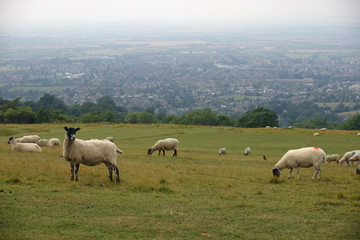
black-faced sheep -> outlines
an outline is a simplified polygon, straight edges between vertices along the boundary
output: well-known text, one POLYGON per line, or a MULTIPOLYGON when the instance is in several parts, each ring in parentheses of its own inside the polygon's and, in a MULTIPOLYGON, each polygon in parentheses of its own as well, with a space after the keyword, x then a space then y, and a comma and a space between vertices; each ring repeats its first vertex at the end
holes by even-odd
POLYGON ((219 149, 219 155, 226 155, 226 148, 223 147, 219 149))
POLYGON ((346 152, 340 160, 339 162, 339 166, 340 165, 344 164, 342 163, 346 161, 347 162, 347 166, 350 166, 351 160, 350 162, 350 158, 356 154, 356 153, 360 152, 360 150, 352 150, 354 151, 346 152))
POLYGON ((360 175, 360 165, 356 170, 356 174, 359 175, 360 175))
POLYGON ((116 174, 116 181, 120 183, 119 171, 116 165, 117 153, 123 153, 115 144, 109 141, 91 140, 85 141, 80 139, 76 139, 76 132, 80 130, 80 128, 70 128, 64 127, 66 132, 63 144, 63 156, 66 161, 70 162, 71 172, 71 180, 74 181, 74 164, 75 166, 75 173, 76 177, 75 180, 78 181, 78 172, 80 163, 89 166, 94 166, 103 163, 106 165, 109 171, 109 177, 112 182, 112 171, 114 170, 116 174))
POLYGON ((247 147, 244 152, 244 155, 250 155, 251 152, 251 148, 249 147, 247 147))
POLYGON ((328 163, 333 162, 337 162, 335 163, 339 164, 340 156, 337 154, 330 154, 332 155, 328 155, 326 156, 326 160, 328 163))
POLYGON ((289 168, 290 170, 287 178, 289 179, 292 172, 293 168, 296 168, 297 175, 299 180, 300 178, 299 171, 299 167, 307 168, 313 166, 315 171, 314 175, 313 175, 312 179, 313 181, 318 173, 318 181, 321 177, 321 173, 320 164, 326 161, 326 153, 321 149, 317 147, 306 147, 304 148, 290 150, 284 155, 274 167, 272 171, 275 177, 280 177, 280 171, 285 168, 289 168))
POLYGON ((159 140, 149 149, 148 150, 148 155, 150 155, 155 151, 159 151, 159 156, 162 150, 163 152, 163 156, 165 156, 165 150, 174 150, 173 158, 175 156, 177 156, 177 149, 176 149, 179 143, 179 142, 177 139, 173 138, 168 138, 160 140, 159 140))
POLYGON ((11 137, 10 137, 8 141, 8 144, 11 144, 12 150, 14 152, 42 152, 42 151, 39 145, 35 143, 18 143, 15 138, 11 137))

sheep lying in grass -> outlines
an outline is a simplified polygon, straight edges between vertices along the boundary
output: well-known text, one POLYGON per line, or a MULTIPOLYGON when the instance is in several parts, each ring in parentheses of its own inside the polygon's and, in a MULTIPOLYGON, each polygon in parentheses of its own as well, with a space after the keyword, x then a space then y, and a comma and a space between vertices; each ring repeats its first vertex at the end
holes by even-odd
POLYGON ((341 166, 345 161, 347 162, 347 166, 350 166, 350 158, 356 154, 356 153, 360 152, 360 150, 355 150, 347 152, 346 152, 340 160, 339 163, 341 166))
POLYGON ((39 146, 43 147, 48 145, 48 139, 40 139, 38 143, 39 146))
POLYGON ((250 155, 251 152, 251 148, 249 147, 247 147, 244 152, 244 155, 250 155))
POLYGON ((40 147, 38 144, 34 143, 18 143, 15 138, 11 137, 10 137, 8 141, 8 144, 11 144, 12 150, 14 152, 42 152, 40 147))
POLYGON ((64 127, 66 132, 63 144, 63 156, 66 161, 70 162, 71 172, 71 180, 74 181, 74 164, 75 166, 75 173, 76 177, 75 180, 78 181, 78 172, 80 163, 89 166, 94 166, 103 163, 106 165, 109 171, 109 177, 112 182, 112 171, 114 170, 116 174, 116 181, 120 183, 119 171, 116 165, 117 153, 123 153, 115 144, 109 141, 91 140, 85 141, 80 139, 76 139, 76 132, 80 130, 80 128, 70 128, 64 127))
POLYGON ((177 156, 177 149, 176 149, 179 143, 179 142, 177 139, 173 138, 168 138, 160 140, 159 140, 149 149, 148 150, 148 155, 150 155, 155 151, 159 151, 159 156, 162 150, 163 152, 163 156, 165 156, 165 150, 174 150, 173 158, 175 156, 177 156))
POLYGON ((49 138, 48 145, 48 146, 52 148, 60 146, 60 139, 58 138, 51 138, 50 140, 49 138))
POLYGON ((313 166, 315 171, 314 175, 313 175, 312 179, 313 181, 318 173, 318 180, 320 180, 321 174, 320 164, 326 161, 326 153, 321 149, 317 147, 306 147, 304 148, 290 150, 284 155, 274 167, 272 171, 275 177, 280 177, 280 171, 285 168, 289 168, 290 170, 287 178, 289 179, 292 172, 293 168, 296 168, 297 175, 299 180, 300 178, 299 171, 299 167, 307 168, 313 166))
POLYGON ((219 149, 219 155, 226 155, 226 148, 223 147, 219 149))
POLYGON ((20 143, 36 143, 38 144, 40 140, 40 137, 37 135, 30 135, 28 136, 24 136, 21 138, 17 140, 20 143))
POLYGON ((328 155, 326 156, 326 160, 328 163, 333 162, 337 162, 335 163, 339 164, 340 156, 337 154, 330 154, 332 155, 328 155))

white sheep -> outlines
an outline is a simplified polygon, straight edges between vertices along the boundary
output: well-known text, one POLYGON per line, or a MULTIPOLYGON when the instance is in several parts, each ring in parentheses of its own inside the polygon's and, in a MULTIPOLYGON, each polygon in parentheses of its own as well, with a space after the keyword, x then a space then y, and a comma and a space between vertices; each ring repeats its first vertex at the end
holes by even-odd
POLYGON ((318 181, 321 177, 321 173, 320 164, 326 161, 326 153, 321 149, 317 147, 306 147, 304 148, 290 150, 284 155, 274 167, 272 171, 274 176, 279 177, 281 170, 285 168, 289 168, 290 170, 287 178, 289 179, 292 172, 293 168, 296 168, 297 175, 299 180, 300 178, 299 171, 299 167, 307 168, 313 166, 315 171, 314 175, 313 175, 312 179, 313 181, 318 173, 318 181))
POLYGON ((8 144, 11 144, 12 150, 14 152, 42 152, 40 147, 38 144, 34 143, 18 143, 15 138, 11 137, 10 137, 8 141, 8 144))
POLYGON ((316 132, 317 133, 312 134, 315 136, 319 136, 320 134, 316 132))
POLYGON ((219 155, 226 155, 226 148, 222 147, 219 149, 219 155))
POLYGON ((358 152, 356 152, 353 156, 349 158, 349 161, 353 163, 354 162, 359 162, 360 160, 360 151, 358 152))
POLYGON ((327 129, 325 128, 321 128, 320 131, 327 131, 327 129))
POLYGON ((106 165, 109 171, 109 177, 112 182, 112 171, 114 170, 116 174, 116 181, 120 183, 119 171, 116 165, 117 153, 123 153, 115 144, 109 141, 94 140, 90 140, 86 141, 80 139, 76 139, 76 132, 80 130, 80 128, 70 128, 64 127, 66 132, 63 144, 63 156, 66 161, 70 162, 71 172, 71 180, 74 181, 74 164, 75 166, 75 173, 76 177, 75 180, 78 181, 78 172, 80 163, 89 166, 94 166, 103 163, 106 165))
POLYGON ((49 147, 53 148, 59 146, 60 146, 60 139, 58 138, 51 138, 50 140, 49 138, 48 145, 49 147))
POLYGON ((250 155, 251 152, 251 148, 249 147, 247 147, 244 152, 244 155, 250 155))
POLYGON ((337 162, 335 163, 339 164, 340 156, 337 154, 331 154, 326 156, 326 160, 328 163, 333 162, 337 162))
POLYGON ((358 152, 360 152, 360 150, 355 150, 347 152, 346 152, 340 160, 339 163, 341 166, 345 161, 347 162, 347 166, 350 166, 350 158, 356 154, 358 152))
POLYGON ((38 143, 39 146, 43 147, 48 145, 49 140, 47 139, 40 139, 38 143))
POLYGON ((168 138, 160 140, 159 140, 149 149, 148 150, 148 155, 150 155, 155 151, 159 151, 159 156, 162 150, 163 152, 163 156, 165 156, 165 150, 174 150, 173 158, 175 156, 177 156, 177 149, 176 149, 179 143, 179 142, 177 139, 173 138, 168 138))
POLYGON ((37 135, 31 135, 27 136, 24 136, 17 141, 20 143, 39 143, 40 139, 41 138, 37 135))

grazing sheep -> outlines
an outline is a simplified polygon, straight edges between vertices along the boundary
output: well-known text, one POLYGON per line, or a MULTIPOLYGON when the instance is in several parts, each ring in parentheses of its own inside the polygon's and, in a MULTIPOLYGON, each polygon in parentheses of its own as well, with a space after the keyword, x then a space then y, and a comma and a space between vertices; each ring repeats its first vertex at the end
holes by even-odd
POLYGON ((320 131, 327 131, 327 129, 325 128, 321 128, 320 131))
POLYGON ((251 148, 249 147, 247 147, 244 152, 244 155, 250 155, 251 152, 251 148))
POLYGON ((18 143, 15 138, 11 137, 10 137, 8 141, 8 144, 11 144, 12 150, 14 152, 42 152, 40 147, 38 144, 34 143, 18 143))
POLYGON ((58 138, 51 138, 50 140, 49 138, 48 145, 48 146, 52 148, 60 146, 60 139, 58 138))
POLYGON ((179 143, 179 142, 177 139, 173 138, 168 138, 160 140, 159 140, 149 149, 148 150, 148 155, 150 155, 155 151, 159 151, 159 156, 162 150, 163 152, 163 156, 165 156, 165 150, 174 150, 173 158, 175 156, 177 156, 177 149, 176 149, 179 143))
POLYGON ((333 162, 337 162, 337 164, 339 164, 340 156, 337 154, 331 154, 326 156, 326 160, 328 163, 333 162))
POLYGON ((39 146, 43 147, 48 145, 48 139, 40 139, 38 143, 39 146))
POLYGON ((280 171, 285 168, 289 168, 290 170, 287 178, 289 179, 292 172, 293 168, 296 168, 297 175, 299 180, 300 178, 299 171, 299 167, 307 168, 313 166, 315 171, 314 175, 313 175, 312 179, 313 181, 318 173, 318 180, 320 180, 321 174, 320 164, 326 161, 326 153, 321 149, 317 147, 306 147, 304 148, 290 150, 284 155, 274 167, 272 171, 275 177, 280 177, 280 171))
POLYGON ((219 155, 226 155, 226 148, 222 147, 219 149, 219 155))
POLYGON ((360 160, 360 151, 356 153, 351 157, 350 156, 349 161, 353 163, 354 162, 359 162, 360 160))
POLYGON ((78 172, 80 163, 89 166, 94 166, 103 163, 106 165, 109 171, 109 177, 112 182, 112 171, 114 170, 116 174, 116 181, 120 183, 119 171, 116 165, 117 152, 121 154, 123 153, 115 144, 109 141, 91 140, 85 141, 80 139, 76 139, 76 132, 80 130, 80 128, 70 128, 64 127, 66 132, 63 144, 63 156, 66 161, 70 162, 71 172, 71 180, 74 181, 74 164, 75 166, 75 173, 76 177, 75 180, 78 181, 78 172))
POLYGON ((319 136, 319 133, 315 132, 317 133, 312 134, 315 136, 319 136))
POLYGON ((350 162, 352 161, 348 160, 358 152, 360 152, 360 150, 352 150, 354 151, 346 152, 340 160, 339 162, 339 166, 340 165, 344 164, 342 163, 346 161, 347 162, 347 166, 350 166, 350 162))
POLYGON ((31 135, 27 136, 24 136, 17 141, 20 143, 39 143, 40 139, 41 138, 37 135, 31 135))

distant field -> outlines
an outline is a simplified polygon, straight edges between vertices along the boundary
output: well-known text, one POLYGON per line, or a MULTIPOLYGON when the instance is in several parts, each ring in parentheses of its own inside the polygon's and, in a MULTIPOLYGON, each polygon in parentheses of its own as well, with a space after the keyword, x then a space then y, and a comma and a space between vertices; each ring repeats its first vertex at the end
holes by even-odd
POLYGON ((121 184, 110 182, 105 165, 90 167, 80 165, 79 182, 71 182, 69 166, 62 157, 62 149, 49 149, 44 146, 41 154, 13 153, 7 141, 10 136, 21 136, 29 134, 37 134, 43 138, 59 137, 63 142, 65 125, 42 124, 38 125, 0 125, 0 239, 195 239, 360 239, 360 176, 355 176, 355 167, 338 166, 334 163, 322 165, 322 181, 311 181, 314 168, 300 169, 301 180, 297 180, 295 170, 290 180, 286 179, 287 170, 282 171, 279 180, 273 179, 271 169, 288 149, 309 146, 319 146, 329 153, 342 154, 347 151, 359 148, 360 138, 355 131, 330 130, 321 133, 319 137, 312 136, 315 130, 295 129, 250 129, 219 127, 204 127, 161 125, 137 125, 83 124, 76 137, 83 139, 98 138, 113 136, 118 147, 124 151, 124 155, 118 155, 121 184), (147 151, 159 138, 174 137, 180 140, 177 158, 171 158, 172 152, 166 152, 167 156, 147 155, 147 151), (227 156, 218 156, 219 147, 227 147, 227 156), (243 156, 243 150, 247 147, 253 148, 250 156, 243 156), (263 154, 269 159, 263 161, 263 154))

